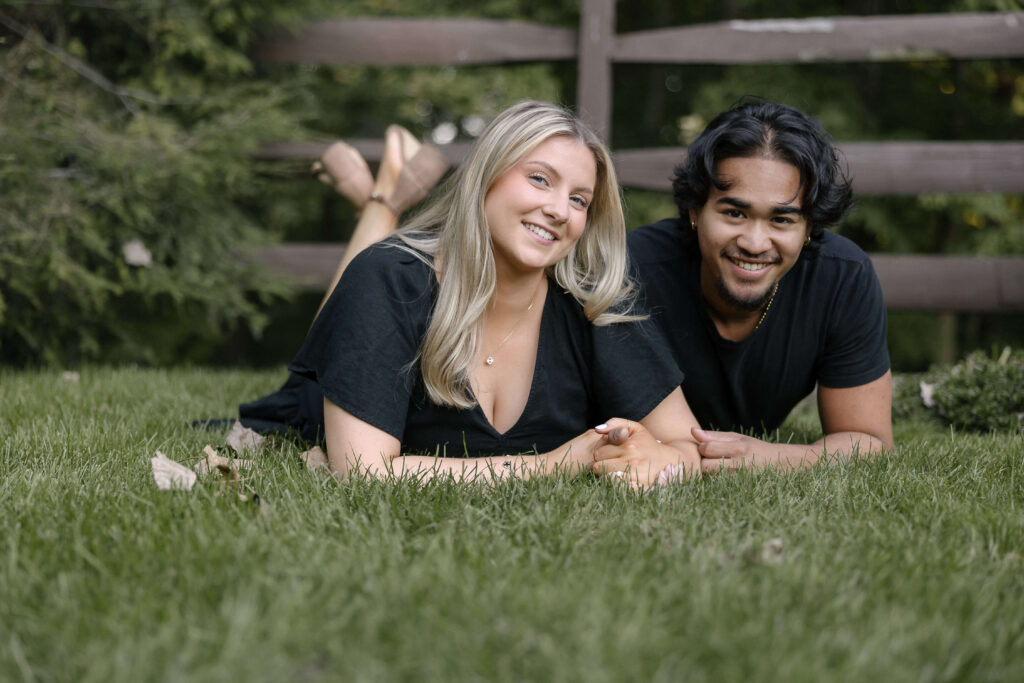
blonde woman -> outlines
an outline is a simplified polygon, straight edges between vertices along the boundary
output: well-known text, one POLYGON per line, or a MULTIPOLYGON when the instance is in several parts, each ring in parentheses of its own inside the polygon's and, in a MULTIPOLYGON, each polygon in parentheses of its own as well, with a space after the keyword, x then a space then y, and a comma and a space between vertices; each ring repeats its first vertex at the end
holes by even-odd
MULTIPOLYGON (((351 258, 291 366, 295 384, 314 382, 323 402, 323 414, 301 416, 325 435, 330 468, 339 473, 363 472, 375 476, 411 472, 479 478, 583 471, 594 466, 594 452, 607 438, 590 427, 614 416, 640 422, 663 443, 658 468, 671 463, 699 473, 699 459, 689 429, 697 424, 679 389, 682 376, 650 324, 631 310, 633 290, 626 273, 625 230, 617 182, 607 151, 592 132, 566 110, 547 103, 523 102, 501 113, 482 134, 471 153, 428 206, 393 235, 351 258)), ((637 470, 630 475, 647 484, 658 472, 637 470)), ((385 225, 364 216, 360 224, 385 225)))

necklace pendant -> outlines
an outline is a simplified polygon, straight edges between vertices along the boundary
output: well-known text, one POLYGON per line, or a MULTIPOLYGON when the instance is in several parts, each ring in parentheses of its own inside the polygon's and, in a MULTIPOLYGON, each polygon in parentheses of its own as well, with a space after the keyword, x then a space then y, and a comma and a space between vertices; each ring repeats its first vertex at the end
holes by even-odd
POLYGON ((488 366, 492 366, 494 364, 494 360, 493 356, 489 355, 486 359, 485 362, 488 366))

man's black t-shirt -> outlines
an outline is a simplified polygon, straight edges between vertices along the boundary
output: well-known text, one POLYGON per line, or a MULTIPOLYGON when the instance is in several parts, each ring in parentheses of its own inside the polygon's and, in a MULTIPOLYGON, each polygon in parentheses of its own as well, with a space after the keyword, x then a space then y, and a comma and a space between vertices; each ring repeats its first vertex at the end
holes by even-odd
POLYGON ((644 291, 644 302, 660 327, 685 378, 683 391, 700 424, 708 429, 769 431, 778 427, 795 405, 812 391, 816 383, 829 388, 850 388, 876 380, 890 368, 886 340, 886 313, 879 283, 867 255, 849 240, 827 231, 817 256, 803 256, 781 280, 771 308, 759 328, 741 342, 722 339, 708 313, 700 291, 700 255, 695 239, 685 243, 681 236, 689 227, 677 219, 668 219, 633 230, 628 239, 631 260, 644 291))
MULTIPOLYGON (((352 261, 314 324, 290 368, 306 382, 315 381, 324 396, 354 416, 400 439, 404 451, 431 451, 441 445, 441 455, 457 456, 551 450, 613 416, 636 420, 646 417, 683 379, 651 321, 594 326, 585 317, 581 306, 551 280, 544 305, 536 363, 528 402, 518 422, 505 433, 496 432, 478 405, 466 410, 436 405, 427 398, 416 357, 438 294, 433 269, 416 256, 395 246, 394 238, 364 250, 352 261)), ((306 424, 324 419, 319 416, 299 416, 306 424)))

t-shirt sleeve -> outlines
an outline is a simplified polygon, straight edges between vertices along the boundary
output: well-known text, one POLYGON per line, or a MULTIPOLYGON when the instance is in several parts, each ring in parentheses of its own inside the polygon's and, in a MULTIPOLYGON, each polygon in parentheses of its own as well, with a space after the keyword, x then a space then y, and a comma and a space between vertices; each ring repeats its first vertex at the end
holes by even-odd
POLYGON ((878 379, 891 367, 887 345, 887 323, 886 310, 879 281, 869 261, 865 260, 852 269, 835 299, 831 308, 826 345, 818 375, 818 382, 823 386, 833 388, 848 388, 862 385, 878 379))
POLYGON ((356 417, 402 440, 414 379, 414 363, 433 301, 430 269, 415 257, 397 248, 382 244, 366 249, 350 263, 334 291, 320 313, 290 367, 295 372, 319 383, 325 397, 356 417))
POLYGON ((593 352, 592 385, 597 404, 604 419, 618 417, 634 420, 642 420, 683 381, 683 374, 673 359, 660 332, 650 319, 620 323, 603 326, 592 326, 593 352))

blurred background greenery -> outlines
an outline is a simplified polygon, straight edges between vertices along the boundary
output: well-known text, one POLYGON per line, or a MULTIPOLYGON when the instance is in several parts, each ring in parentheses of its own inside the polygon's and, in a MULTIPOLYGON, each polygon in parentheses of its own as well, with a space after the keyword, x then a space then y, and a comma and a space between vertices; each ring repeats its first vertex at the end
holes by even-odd
MULTIPOLYGON (((579 2, 533 3, 526 0, 291 0, 63 1, 0 3, 0 339, 0 363, 11 365, 73 365, 84 362, 283 364, 297 347, 319 302, 319 295, 297 292, 244 259, 245 247, 282 241, 346 240, 354 218, 350 208, 306 174, 306 162, 254 160, 261 141, 381 136, 393 121, 436 143, 471 138, 492 115, 525 96, 574 104, 577 72, 573 61, 492 67, 402 67, 258 65, 247 56, 254 42, 277 27, 305 20, 364 16, 516 19, 575 28, 579 22, 579 2), (124 246, 137 243, 149 254, 149 266, 128 265, 124 246)), ((686 144, 715 113, 748 94, 790 103, 819 118, 838 141, 1022 139, 1024 131, 1024 60, 994 59, 746 66, 616 65, 613 147, 646 147, 686 144)), ((870 251, 915 253, 1024 254, 1024 197, 1020 194, 930 195, 862 198, 840 230, 870 251)), ((735 19, 1020 10, 1021 0, 698 1, 632 0, 619 6, 618 32, 735 19)), ((1024 316, 891 314, 890 343, 896 369, 921 370, 943 356, 1008 344, 1024 346, 1024 316)), ((670 195, 626 189, 628 225, 635 226, 675 213, 670 195)))

